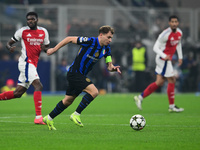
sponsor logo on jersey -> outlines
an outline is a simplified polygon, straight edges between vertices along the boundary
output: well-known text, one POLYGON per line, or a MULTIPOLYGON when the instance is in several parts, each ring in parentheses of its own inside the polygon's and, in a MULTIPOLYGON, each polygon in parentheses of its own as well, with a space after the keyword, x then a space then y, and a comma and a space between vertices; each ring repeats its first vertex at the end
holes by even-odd
POLYGON ((29 38, 27 38, 27 42, 31 43, 29 44, 32 45, 41 45, 39 44, 43 43, 43 39, 29 38))
POLYGON ((87 56, 87 57, 94 60, 92 61, 94 62, 98 60, 98 59, 94 57, 89 55, 88 53, 87 56))
POLYGON ((170 44, 173 46, 177 45, 179 42, 179 40, 172 40, 174 41, 170 41, 170 44))

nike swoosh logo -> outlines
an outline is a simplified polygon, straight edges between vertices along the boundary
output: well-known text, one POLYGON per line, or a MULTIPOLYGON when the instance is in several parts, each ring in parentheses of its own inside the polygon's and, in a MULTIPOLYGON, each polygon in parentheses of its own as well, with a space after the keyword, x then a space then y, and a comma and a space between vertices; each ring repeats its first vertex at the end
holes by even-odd
POLYGON ((82 123, 80 122, 79 122, 76 118, 76 121, 80 124, 82 123))

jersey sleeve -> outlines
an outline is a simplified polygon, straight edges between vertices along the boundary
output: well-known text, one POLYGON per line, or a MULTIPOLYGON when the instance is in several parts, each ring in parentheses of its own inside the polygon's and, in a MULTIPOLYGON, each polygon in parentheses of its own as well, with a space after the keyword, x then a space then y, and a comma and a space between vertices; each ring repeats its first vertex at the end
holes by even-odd
POLYGON ((161 50, 161 46, 163 42, 164 44, 164 36, 161 34, 160 34, 154 45, 153 49, 155 53, 159 55, 160 57, 165 58, 166 56, 166 54, 162 52, 164 51, 161 50))
POLYGON ((105 50, 106 52, 106 54, 104 56, 106 63, 111 62, 112 62, 111 54, 111 50, 110 45, 108 45, 105 50))
POLYGON ((110 45, 108 45, 105 50, 106 52, 107 53, 103 56, 106 58, 107 56, 111 56, 111 50, 110 45))
MULTIPOLYGON (((181 40, 180 40, 176 48, 177 50, 178 57, 179 59, 183 59, 182 48, 182 44, 181 40)), ((182 33, 181 29, 178 28, 178 32, 179 31, 181 35, 181 39, 183 35, 183 31, 182 33)))
POLYGON ((87 46, 88 46, 92 43, 94 39, 93 38, 85 37, 78 37, 77 42, 78 45, 87 46))
POLYGON ((20 41, 22 37, 22 35, 23 29, 21 28, 22 29, 18 29, 15 33, 13 37, 11 39, 16 42, 20 41))
POLYGON ((179 59, 183 59, 182 50, 182 46, 181 41, 180 41, 177 46, 177 51, 178 57, 179 59))
POLYGON ((48 31, 44 28, 43 29, 45 33, 45 36, 43 44, 46 45, 48 45, 50 43, 48 31))

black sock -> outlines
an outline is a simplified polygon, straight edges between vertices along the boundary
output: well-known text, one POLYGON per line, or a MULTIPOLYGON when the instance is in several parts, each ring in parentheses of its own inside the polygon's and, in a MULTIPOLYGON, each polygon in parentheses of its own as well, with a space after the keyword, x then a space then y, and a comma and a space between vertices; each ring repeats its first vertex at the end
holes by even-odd
POLYGON ((49 115, 52 119, 54 118, 62 112, 68 107, 64 105, 62 101, 60 101, 49 115))
POLYGON ((82 100, 76 110, 76 113, 77 111, 80 115, 81 113, 90 103, 94 98, 89 94, 87 94, 89 93, 85 94, 83 98, 82 99, 82 100))

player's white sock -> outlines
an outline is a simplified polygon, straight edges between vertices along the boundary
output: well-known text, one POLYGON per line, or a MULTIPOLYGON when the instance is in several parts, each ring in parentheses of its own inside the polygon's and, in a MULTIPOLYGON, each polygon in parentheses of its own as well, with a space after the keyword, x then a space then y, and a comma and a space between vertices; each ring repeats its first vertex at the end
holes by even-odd
POLYGON ((39 115, 34 118, 38 119, 43 116, 41 115, 39 115))
POLYGON ((79 113, 75 111, 74 114, 77 115, 81 115, 79 113))
POLYGON ((169 107, 170 109, 174 108, 175 104, 170 104, 169 107))
POLYGON ((48 114, 48 118, 51 122, 53 120, 48 114))
POLYGON ((140 94, 138 97, 142 102, 143 98, 140 94))

